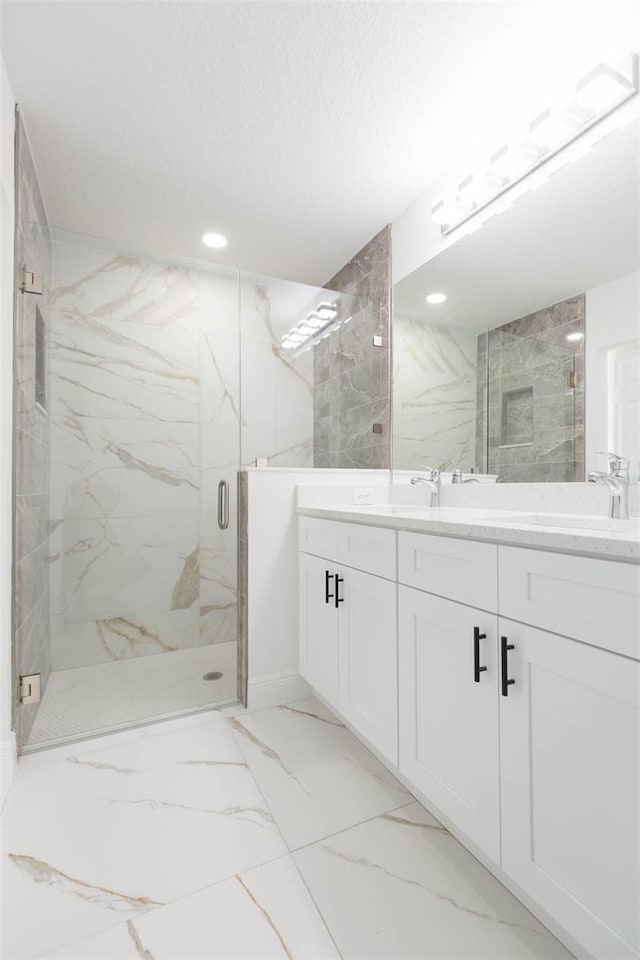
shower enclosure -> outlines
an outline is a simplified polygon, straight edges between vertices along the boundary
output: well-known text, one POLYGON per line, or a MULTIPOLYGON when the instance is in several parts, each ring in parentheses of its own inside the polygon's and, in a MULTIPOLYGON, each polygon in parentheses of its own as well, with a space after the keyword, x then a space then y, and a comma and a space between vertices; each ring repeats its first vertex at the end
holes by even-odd
MULTIPOLYGON (((345 318, 353 298, 320 289, 201 263, 160 261, 64 231, 46 230, 46 286, 41 296, 18 292, 19 324, 27 306, 46 335, 40 366, 39 413, 45 433, 48 538, 43 556, 46 570, 41 646, 47 648, 40 659, 41 699, 18 724, 22 750, 233 701, 244 694, 238 676, 237 471, 256 462, 285 467, 313 466, 313 353, 286 349, 281 338, 320 301, 339 300, 345 318)), ((16 632, 17 662, 28 631, 21 621, 16 632)), ((16 582, 17 594, 28 587, 25 569, 16 582)), ((42 225, 32 224, 26 232, 42 235, 42 225)), ((25 533, 16 511, 17 540, 25 533)), ((26 465, 18 458, 18 475, 26 465)))

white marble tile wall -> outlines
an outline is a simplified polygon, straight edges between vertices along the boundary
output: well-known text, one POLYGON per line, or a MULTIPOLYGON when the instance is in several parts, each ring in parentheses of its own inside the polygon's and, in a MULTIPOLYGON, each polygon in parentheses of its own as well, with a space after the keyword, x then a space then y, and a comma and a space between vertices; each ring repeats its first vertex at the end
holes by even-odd
POLYGON ((288 352, 281 348, 281 338, 305 313, 313 304, 318 288, 247 274, 241 280, 242 394, 242 465, 251 466, 257 458, 267 457, 271 467, 300 467, 313 466, 313 356, 311 352, 293 360, 288 352))
POLYGON ((478 466, 476 454, 476 370, 477 332, 438 326, 424 321, 396 315, 394 319, 394 415, 393 464, 396 469, 417 469, 427 464, 446 470, 460 468, 467 471, 478 466))
POLYGON ((51 499, 54 528, 50 556, 53 666, 62 669, 168 651, 235 638, 235 539, 232 525, 224 542, 216 536, 217 482, 224 475, 233 490, 239 454, 239 348, 237 271, 222 269, 215 274, 124 255, 59 236, 53 244, 53 314, 50 346, 52 371, 52 446, 51 499))
POLYGON ((237 628, 236 474, 239 464, 267 456, 271 466, 311 466, 313 433, 312 358, 292 361, 280 347, 280 340, 316 288, 253 276, 222 267, 211 272, 129 256, 57 233, 53 244, 52 325, 50 340, 52 379, 51 515, 53 520, 50 566, 54 669, 63 669, 235 639, 237 628), (229 528, 218 527, 218 485, 223 479, 230 485, 229 528))

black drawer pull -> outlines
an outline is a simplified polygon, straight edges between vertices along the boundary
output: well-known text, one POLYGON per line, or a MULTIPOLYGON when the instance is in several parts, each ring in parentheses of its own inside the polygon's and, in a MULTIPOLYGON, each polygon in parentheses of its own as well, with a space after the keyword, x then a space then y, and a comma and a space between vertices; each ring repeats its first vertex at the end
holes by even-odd
POLYGON ((480 680, 480 676, 481 672, 485 672, 488 668, 485 666, 480 666, 480 640, 486 639, 486 634, 480 632, 480 628, 476 626, 474 629, 474 681, 479 684, 480 680))
POLYGON ((335 606, 337 609, 340 603, 344 602, 344 598, 339 596, 339 585, 344 582, 344 578, 343 578, 336 574, 335 577, 336 586, 335 587, 335 606))
POLYGON ((327 604, 334 598, 334 594, 330 593, 330 581, 334 575, 331 575, 327 569, 325 572, 325 603, 327 604))
POLYGON ((501 692, 504 697, 508 696, 508 687, 516 682, 508 677, 508 651, 514 649, 514 644, 509 644, 507 636, 501 636, 501 692))

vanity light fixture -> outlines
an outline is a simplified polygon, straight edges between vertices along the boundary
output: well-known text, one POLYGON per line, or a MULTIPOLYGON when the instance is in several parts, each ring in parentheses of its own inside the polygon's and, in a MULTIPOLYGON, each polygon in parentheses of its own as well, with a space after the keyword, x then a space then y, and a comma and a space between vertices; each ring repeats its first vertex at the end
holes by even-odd
MULTIPOLYGON (((566 147, 638 92, 638 69, 637 54, 631 53, 614 65, 604 62, 597 64, 578 81, 569 96, 558 103, 551 105, 528 124, 526 135, 505 143, 490 158, 484 167, 470 174, 458 184, 456 192, 439 200, 431 209, 431 221, 439 226, 444 237, 491 204, 495 205, 496 199, 529 176, 548 160, 566 147)), ((512 191, 504 206, 509 206, 517 191, 512 191)), ((501 210, 492 208, 485 218, 501 210)), ((567 151, 567 160, 574 159, 567 151)), ((556 172, 547 167, 546 173, 556 172)))
POLYGON ((440 304, 446 301, 447 297, 445 293, 433 293, 426 296, 426 302, 433 305, 440 304))
POLYGON ((324 339, 351 319, 351 316, 340 318, 338 304, 326 301, 321 301, 304 318, 296 323, 281 339, 281 345, 284 350, 293 351, 294 358, 310 349, 320 340, 324 339))
POLYGON ((221 234, 213 232, 207 232, 202 237, 202 242, 207 246, 211 248, 218 249, 224 248, 227 244, 227 238, 221 234))
POLYGON ((614 107, 624 99, 635 92, 634 75, 630 78, 609 65, 601 62, 579 81, 576 88, 576 101, 584 108, 594 114, 599 114, 614 107))
POLYGON ((541 154, 546 154, 554 148, 572 139, 580 130, 580 123, 567 112, 547 109, 532 121, 528 128, 531 141, 539 150, 541 154))

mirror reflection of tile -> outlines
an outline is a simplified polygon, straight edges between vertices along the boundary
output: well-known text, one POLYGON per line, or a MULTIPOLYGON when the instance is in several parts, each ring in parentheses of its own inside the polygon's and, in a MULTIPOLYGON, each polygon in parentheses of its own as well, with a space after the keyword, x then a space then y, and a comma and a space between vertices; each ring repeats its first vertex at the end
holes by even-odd
POLYGON ((585 298, 582 294, 549 306, 491 330, 488 336, 489 355, 488 368, 489 391, 488 472, 498 474, 502 482, 570 481, 582 479, 584 472, 584 336, 578 341, 567 341, 567 335, 579 332, 584 334, 585 298))

